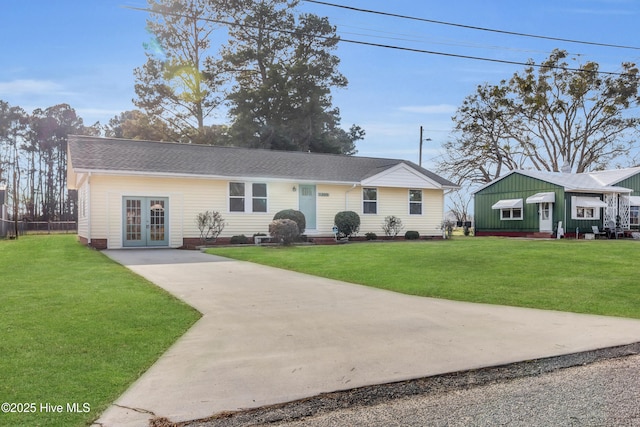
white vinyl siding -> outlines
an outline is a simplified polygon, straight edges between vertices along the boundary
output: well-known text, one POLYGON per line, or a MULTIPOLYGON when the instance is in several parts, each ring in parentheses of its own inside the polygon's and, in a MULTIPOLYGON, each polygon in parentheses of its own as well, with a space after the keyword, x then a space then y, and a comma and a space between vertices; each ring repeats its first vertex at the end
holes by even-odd
MULTIPOLYGON (((227 223, 221 238, 242 234, 249 236, 259 232, 266 233, 274 214, 281 210, 298 208, 299 193, 292 190, 300 183, 291 181, 256 183, 267 185, 267 213, 229 213, 229 181, 209 179, 114 176, 95 175, 91 176, 91 187, 85 190, 88 196, 87 221, 79 221, 79 235, 96 239, 107 239, 109 248, 122 248, 122 196, 165 197, 169 199, 169 247, 181 247, 184 238, 198 238, 199 232, 195 219, 197 214, 207 210, 220 212, 227 223)), ((444 210, 444 196, 442 190, 422 189, 422 215, 410 215, 407 208, 408 188, 377 187, 377 215, 361 215, 360 235, 369 232, 382 233, 382 218, 391 214, 401 218, 406 230, 418 230, 421 236, 441 236, 440 226, 444 210)), ((335 214, 340 211, 351 210, 360 213, 363 205, 363 192, 360 186, 332 184, 317 184, 317 226, 316 235, 331 235, 335 214)), ((258 190, 255 199, 263 199, 258 190)), ((252 210, 253 200, 251 196, 250 204, 252 210)))

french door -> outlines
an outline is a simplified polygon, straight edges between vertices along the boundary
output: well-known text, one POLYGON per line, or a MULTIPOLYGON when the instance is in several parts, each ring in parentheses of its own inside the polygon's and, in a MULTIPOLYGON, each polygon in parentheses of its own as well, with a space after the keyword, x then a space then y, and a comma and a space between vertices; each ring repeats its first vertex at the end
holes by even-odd
POLYGON ((168 227, 168 198, 148 197, 123 197, 123 246, 132 247, 168 246, 169 242, 168 227))

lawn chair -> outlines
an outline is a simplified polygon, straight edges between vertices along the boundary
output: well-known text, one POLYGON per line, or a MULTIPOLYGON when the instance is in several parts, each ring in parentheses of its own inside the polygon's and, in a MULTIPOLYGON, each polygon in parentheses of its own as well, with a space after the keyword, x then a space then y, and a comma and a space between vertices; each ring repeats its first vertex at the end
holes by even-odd
POLYGON ((609 223, 609 238, 613 238, 618 239, 618 236, 624 237, 624 233, 623 231, 620 227, 616 227, 615 223, 611 220, 609 223))
POLYGON ((592 226, 593 235, 594 234, 596 239, 600 238, 601 237, 605 237, 607 236, 607 232, 605 231, 600 231, 598 226, 597 225, 593 225, 595 226, 592 226))

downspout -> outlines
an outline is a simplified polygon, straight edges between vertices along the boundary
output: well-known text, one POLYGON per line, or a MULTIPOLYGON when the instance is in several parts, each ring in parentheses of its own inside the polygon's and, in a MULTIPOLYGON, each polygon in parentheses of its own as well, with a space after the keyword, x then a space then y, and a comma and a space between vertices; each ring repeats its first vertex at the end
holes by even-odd
POLYGON ((564 227, 562 227, 566 230, 568 230, 567 227, 567 203, 566 194, 565 196, 563 192, 564 198, 564 227))
POLYGON ((447 239, 447 231, 444 222, 445 222, 446 212, 446 195, 451 193, 456 190, 452 189, 447 190, 443 191, 443 203, 442 222, 441 227, 443 235, 443 239, 447 239))
POLYGON ((349 210, 348 209, 348 194, 357 187, 358 184, 353 184, 353 185, 350 189, 345 192, 345 211, 349 210))
POLYGON ((91 210, 91 187, 90 183, 91 179, 91 172, 89 172, 87 179, 87 192, 86 199, 87 207, 85 210, 85 214, 88 215, 87 222, 88 229, 87 232, 87 241, 89 246, 91 246, 91 217, 92 219, 91 210))

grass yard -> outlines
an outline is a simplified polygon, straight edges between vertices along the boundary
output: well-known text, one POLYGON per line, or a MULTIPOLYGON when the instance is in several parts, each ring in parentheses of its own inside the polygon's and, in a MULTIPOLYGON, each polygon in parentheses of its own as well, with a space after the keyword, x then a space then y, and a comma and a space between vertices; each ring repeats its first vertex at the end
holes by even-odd
POLYGON ((90 424, 178 338, 200 317, 199 313, 98 252, 81 246, 72 235, 23 236, 17 241, 0 241, 0 401, 15 404, 0 411, 0 425, 15 426, 80 426, 90 424), (61 413, 49 412, 57 405, 62 405, 61 413))
POLYGON ((640 242, 625 240, 523 240, 517 239, 460 237, 445 241, 358 243, 332 246, 262 247, 216 248, 207 251, 214 254, 413 295, 466 301, 635 318, 640 318, 640 242))

